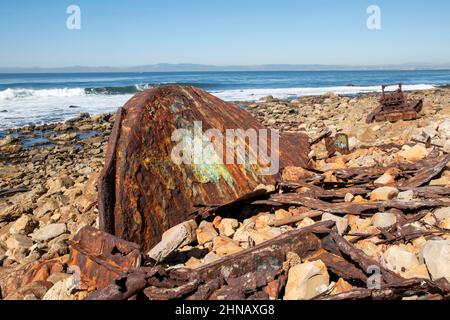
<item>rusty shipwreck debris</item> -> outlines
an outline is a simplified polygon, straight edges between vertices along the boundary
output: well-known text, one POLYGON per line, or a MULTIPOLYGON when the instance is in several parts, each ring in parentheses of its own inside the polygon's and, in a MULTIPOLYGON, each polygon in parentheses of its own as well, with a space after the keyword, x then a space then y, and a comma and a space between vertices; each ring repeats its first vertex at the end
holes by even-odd
POLYGON ((413 201, 388 200, 363 203, 347 203, 342 200, 347 192, 364 195, 377 187, 373 182, 391 167, 331 170, 325 175, 335 177, 333 186, 321 178, 321 172, 312 172, 308 178, 290 182, 278 181, 276 192, 269 193, 253 192, 225 205, 208 207, 199 217, 211 220, 217 213, 239 215, 249 204, 259 212, 263 209, 272 211, 287 206, 304 210, 298 216, 274 221, 272 225, 277 226, 292 225, 307 217, 316 218, 330 212, 339 216, 348 214, 362 217, 371 216, 377 212, 388 210, 397 216, 397 223, 387 228, 379 228, 377 233, 362 234, 351 232, 340 234, 335 221, 327 220, 286 232, 274 238, 196 268, 172 268, 168 263, 157 263, 140 252, 135 245, 89 227, 82 229, 75 239, 70 260, 80 267, 84 287, 94 289, 87 298, 94 300, 152 299, 223 300, 282 299, 285 294, 289 271, 294 260, 319 261, 325 265, 330 275, 337 277, 351 285, 351 289, 344 293, 332 294, 332 288, 312 298, 325 300, 398 299, 418 295, 435 299, 448 299, 450 295, 450 284, 445 278, 439 279, 405 278, 389 269, 354 245, 359 240, 377 237, 380 243, 388 244, 405 243, 421 237, 447 234, 447 230, 418 229, 412 225, 426 215, 425 208, 437 208, 449 205, 440 196, 447 197, 449 188, 422 186, 439 174, 450 160, 450 156, 441 156, 435 151, 426 159, 416 163, 398 164, 396 177, 402 190, 412 190, 417 198, 413 201), (370 289, 367 284, 374 268, 381 271, 380 285, 370 289), (101 269, 109 276, 110 282, 99 279, 96 272, 97 264, 101 264, 101 269), (143 260, 137 260, 142 254, 143 260))
MULTIPOLYGON (((173 133, 178 129, 191 134, 195 129, 196 123, 200 123, 203 131, 214 129, 223 134, 229 129, 244 130, 254 129, 261 139, 260 130, 267 130, 248 113, 237 106, 223 101, 197 88, 168 85, 148 90, 134 96, 124 107, 119 109, 108 147, 105 166, 99 180, 99 208, 100 226, 102 230, 124 239, 141 245, 143 250, 151 249, 160 239, 163 232, 171 227, 188 219, 191 214, 197 211, 196 206, 213 205, 221 205, 232 201, 252 191, 260 184, 275 184, 276 175, 260 175, 264 165, 244 163, 206 165, 202 163, 186 164, 176 164, 171 158, 171 153, 177 143, 173 141, 173 133)), ((272 147, 273 138, 269 133, 264 145, 261 145, 262 138, 256 148, 247 138, 244 142, 247 154, 258 155, 258 148, 266 148, 268 155, 277 156, 281 159, 280 167, 289 165, 300 166, 307 166, 310 148, 307 135, 301 134, 286 134, 281 136, 278 149, 272 147)), ((184 134, 180 143, 190 143, 188 134, 184 134)), ((217 154, 209 154, 210 159, 217 154)))
POLYGON ((398 89, 394 92, 390 93, 386 93, 385 88, 386 90, 387 85, 382 85, 382 95, 379 101, 380 105, 370 114, 368 116, 366 121, 367 123, 388 121, 392 122, 396 122, 400 120, 413 120, 419 118, 419 113, 422 109, 423 105, 423 100, 413 101, 407 101, 402 89, 402 84, 398 84, 398 89))

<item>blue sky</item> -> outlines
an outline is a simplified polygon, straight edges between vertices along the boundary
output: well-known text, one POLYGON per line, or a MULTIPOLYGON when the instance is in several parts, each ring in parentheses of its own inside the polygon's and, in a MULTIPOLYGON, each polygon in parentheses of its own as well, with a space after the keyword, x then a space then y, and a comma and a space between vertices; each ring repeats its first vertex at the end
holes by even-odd
POLYGON ((450 63, 450 1, 444 0, 277 0, 115 0, 1 0, 0 5, 0 67, 55 67, 79 65, 90 66, 129 66, 160 63, 193 63, 223 65, 284 64, 328 64, 361 65, 413 63, 450 63), (382 27, 381 31, 371 31, 366 27, 367 7, 373 3, 381 7, 382 27), (71 30, 66 29, 67 7, 76 3, 81 9, 81 30, 71 30))

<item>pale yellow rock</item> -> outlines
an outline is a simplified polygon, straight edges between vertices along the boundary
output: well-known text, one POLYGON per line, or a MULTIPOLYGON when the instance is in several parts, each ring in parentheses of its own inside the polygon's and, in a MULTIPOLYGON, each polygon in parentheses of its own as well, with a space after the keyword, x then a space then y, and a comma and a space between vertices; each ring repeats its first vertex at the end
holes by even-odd
POLYGON ((399 156, 409 161, 416 161, 423 160, 428 154, 428 152, 426 148, 422 145, 418 144, 412 147, 411 147, 407 145, 403 146, 402 150, 398 153, 399 156))
POLYGON ((429 281, 430 277, 428 271, 428 270, 425 264, 420 264, 422 265, 415 266, 410 268, 404 272, 401 273, 402 276, 407 279, 417 278, 424 279, 428 279, 429 281))
POLYGON ((202 265, 201 261, 198 259, 194 257, 191 257, 185 264, 186 267, 192 269, 194 269, 202 265))
POLYGON ((213 244, 214 244, 213 249, 216 254, 220 257, 222 257, 236 253, 241 251, 244 250, 240 247, 238 242, 224 236, 219 236, 214 239, 213 244))
POLYGON ((239 221, 235 219, 225 218, 223 219, 222 219, 219 226, 219 230, 220 234, 226 236, 226 237, 230 237, 234 234, 236 229, 239 227, 239 221))
POLYGON ((205 244, 205 243, 213 241, 213 240, 218 234, 212 223, 206 222, 207 221, 202 221, 199 226, 196 230, 196 235, 198 243, 201 245, 205 244))
POLYGON ((362 241, 358 241, 355 245, 357 248, 361 250, 367 255, 376 261, 379 262, 382 255, 382 251, 381 248, 371 241, 369 240, 360 240, 362 241))
POLYGON ((382 265, 390 270, 395 272, 399 274, 409 269, 417 266, 420 264, 418 259, 416 255, 405 249, 399 246, 391 246, 386 250, 381 258, 382 265))
POLYGON ((255 223, 255 229, 260 229, 265 228, 272 225, 274 223, 275 219, 275 215, 271 214, 265 214, 257 217, 255 223))
POLYGON ((395 179, 388 173, 386 173, 374 181, 375 186, 376 185, 389 186, 395 186, 396 184, 395 179))
POLYGON ((267 227, 252 231, 250 232, 250 236, 255 245, 258 245, 269 240, 281 235, 282 231, 278 228, 268 227, 267 227))
POLYGON ((297 229, 299 229, 307 227, 312 225, 316 223, 315 221, 308 217, 304 219, 301 222, 297 223, 297 229))
POLYGON ((429 184, 431 186, 450 186, 450 178, 446 176, 444 176, 438 179, 431 180, 429 184))
POLYGON ((163 233, 161 241, 154 247, 150 250, 148 254, 153 260, 158 261, 163 261, 167 257, 174 251, 195 241, 196 241, 196 233, 197 225, 194 220, 189 220, 173 227, 163 233))
POLYGON ((345 232, 348 227, 349 223, 347 218, 343 217, 339 217, 331 214, 329 213, 324 213, 322 216, 322 221, 327 221, 332 220, 330 221, 335 221, 338 232, 341 235, 345 232))
POLYGON ((399 192, 399 190, 393 187, 381 187, 372 191, 370 195, 370 200, 373 201, 385 201, 395 199, 399 192))
POLYGON ((450 207, 446 207, 444 208, 440 208, 435 211, 434 210, 434 215, 438 221, 440 221, 446 218, 450 218, 450 207))
POLYGON ((446 218, 444 219, 440 221, 439 220, 438 227, 439 227, 443 229, 450 230, 450 218, 446 218))
POLYGON ((450 240, 429 240, 424 246, 420 255, 420 256, 425 262, 429 272, 431 275, 433 280, 436 280, 440 278, 445 278, 450 281, 450 240))
POLYGON ((387 228, 395 224, 397 219, 395 214, 388 212, 380 212, 375 214, 374 214, 372 218, 372 223, 374 227, 381 228, 387 228))
POLYGON ((351 291, 353 288, 353 286, 340 277, 339 279, 331 292, 331 295, 335 295, 351 291))
POLYGON ((285 291, 284 300, 309 300, 326 291, 329 285, 329 276, 326 265, 320 260, 312 262, 306 262, 295 266, 290 269, 288 275, 288 279, 285 291))
POLYGON ((275 212, 275 216, 276 220, 280 220, 291 217, 293 215, 290 212, 283 209, 280 209, 275 212))
POLYGON ((15 222, 14 222, 9 231, 12 234, 18 234, 27 235, 31 233, 36 228, 38 224, 36 220, 35 220, 31 217, 27 215, 23 215, 15 222))

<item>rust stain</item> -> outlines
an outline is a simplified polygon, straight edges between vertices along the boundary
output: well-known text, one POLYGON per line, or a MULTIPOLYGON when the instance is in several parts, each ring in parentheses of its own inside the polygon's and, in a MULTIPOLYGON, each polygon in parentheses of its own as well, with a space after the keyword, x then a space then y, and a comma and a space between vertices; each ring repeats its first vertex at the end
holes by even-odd
MULTIPOLYGON (((163 232, 171 227, 188 219, 190 215, 196 212, 195 205, 212 203, 220 205, 230 202, 252 191, 260 184, 275 184, 278 174, 262 176, 260 171, 265 168, 263 163, 253 164, 243 161, 232 164, 177 164, 171 159, 172 150, 181 144, 191 142, 187 136, 180 137, 181 141, 172 141, 172 133, 178 129, 184 129, 186 133, 192 133, 195 129, 195 122, 200 122, 203 134, 212 128, 225 135, 227 129, 254 129, 259 135, 259 129, 266 129, 246 111, 233 104, 225 102, 197 88, 169 85, 148 90, 138 94, 119 110, 108 147, 105 167, 99 179, 99 209, 101 229, 126 240, 141 244, 144 250, 148 250, 158 242, 163 232)), ((285 134, 280 137, 279 155, 280 167, 291 165, 307 167, 310 148, 308 136, 302 134, 285 134)), ((212 160, 230 147, 225 141, 222 150, 208 151, 205 158, 212 160)), ((248 138, 245 142, 246 155, 258 155, 258 148, 250 144, 248 138)), ((268 138, 264 141, 268 156, 275 154, 276 150, 271 148, 271 136, 268 132, 268 138)), ((258 140, 258 147, 262 146, 258 140)))

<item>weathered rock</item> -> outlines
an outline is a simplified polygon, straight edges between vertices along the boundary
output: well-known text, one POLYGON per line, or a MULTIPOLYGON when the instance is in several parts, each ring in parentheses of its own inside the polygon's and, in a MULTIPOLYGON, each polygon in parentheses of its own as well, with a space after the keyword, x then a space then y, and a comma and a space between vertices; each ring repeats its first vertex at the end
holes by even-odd
POLYGON ((374 214, 372 218, 372 225, 378 228, 387 228, 395 224, 397 219, 396 218, 395 214, 388 212, 381 212, 374 214))
POLYGON ((12 225, 9 231, 12 234, 18 234, 27 235, 31 233, 37 227, 38 223, 38 222, 31 217, 27 215, 23 215, 12 225))
POLYGON ((348 219, 344 217, 339 217, 328 213, 324 213, 322 216, 322 221, 324 221, 331 220, 336 222, 336 226, 338 230, 338 233, 341 235, 345 232, 348 227, 349 223, 348 219))
POLYGON ((220 234, 226 236, 226 237, 230 237, 234 234, 236 229, 239 227, 239 223, 238 220, 234 219, 227 218, 223 219, 222 219, 220 224, 219 227, 220 234))
POLYGON ((233 254, 239 252, 243 250, 244 249, 239 246, 239 243, 231 239, 224 236, 219 236, 214 239, 214 245, 213 249, 216 254, 221 257, 222 257, 233 254))
POLYGON ((353 286, 349 283, 344 280, 345 279, 340 278, 339 279, 336 283, 335 286, 331 292, 331 295, 335 295, 351 291, 353 288, 353 286))
POLYGON ((381 187, 372 191, 370 195, 370 200, 373 201, 385 201, 394 199, 398 195, 399 191, 399 190, 393 187, 381 187))
POLYGON ((442 138, 450 138, 450 120, 448 119, 447 119, 439 125, 438 130, 439 133, 442 138))
POLYGON ((450 240, 429 240, 424 246, 420 255, 420 256, 425 262, 429 272, 431 274, 433 281, 441 278, 445 278, 450 282, 450 240))
POLYGON ((414 254, 403 248, 398 246, 393 246, 389 247, 383 255, 381 261, 382 261, 382 265, 390 270, 400 274, 410 269, 419 265, 420 264, 418 258, 414 254))
POLYGON ((148 254, 151 258, 157 261, 162 261, 166 258, 173 252, 178 249, 195 241, 196 241, 196 233, 197 225, 195 221, 191 220, 175 226, 165 232, 164 233, 160 242, 156 246, 152 248, 148 254))
POLYGON ((345 196, 344 201, 348 203, 352 202, 354 199, 355 198, 353 194, 349 193, 348 192, 345 196))
POLYGON ((31 212, 33 208, 33 199, 35 196, 34 192, 27 192, 29 193, 19 194, 9 198, 8 201, 4 201, 0 202, 0 222, 9 221, 13 221, 21 216, 21 215, 26 214, 31 212))
MULTIPOLYGON (((182 158, 180 152, 182 148, 193 144, 195 132, 201 139, 210 141, 204 131, 214 128, 223 133, 228 129, 253 129, 262 138, 257 150, 251 145, 251 154, 257 155, 268 141, 260 133, 260 129, 270 137, 271 133, 246 111, 233 104, 227 103, 197 88, 171 85, 156 88, 142 92, 133 97, 118 113, 108 147, 105 167, 99 179, 99 216, 101 229, 124 239, 142 245, 145 251, 156 244, 165 230, 188 219, 190 214, 196 210, 195 205, 202 204, 224 204, 235 200, 252 191, 260 184, 275 185, 278 170, 262 172, 269 167, 261 161, 256 165, 246 166, 237 163, 227 164, 208 164, 201 161, 191 161, 192 150, 184 150, 182 158), (175 135, 178 139, 171 139, 175 135)), ((308 156, 310 150, 309 139, 305 134, 283 134, 280 138, 279 154, 280 164, 279 168, 290 166, 305 167, 309 161, 308 156)), ((209 160, 221 160, 220 154, 211 146, 205 150, 209 160)))
POLYGON ((213 240, 218 234, 212 223, 204 221, 202 221, 196 231, 196 235, 198 243, 201 245, 205 244, 205 243, 213 241, 213 240))
POLYGON ((282 209, 280 209, 275 211, 275 218, 276 220, 280 220, 291 217, 292 215, 289 211, 282 209))
POLYGON ((442 208, 438 209, 435 211, 433 213, 437 220, 440 221, 445 219, 450 218, 450 207, 444 207, 446 208, 442 208))
POLYGON ((29 249, 33 244, 33 240, 28 237, 24 235, 18 234, 12 234, 6 241, 7 248, 10 250, 23 249, 29 249))
POLYGON ((289 166, 284 169, 282 174, 282 178, 284 181, 295 182, 303 181, 315 175, 309 171, 308 171, 301 167, 297 167, 289 166))
POLYGON ((62 175, 58 177, 47 181, 46 186, 48 190, 48 195, 51 195, 57 193, 62 193, 68 188, 72 186, 73 186, 74 182, 69 176, 65 175, 62 175))
POLYGON ((390 174, 386 173, 384 174, 376 180, 374 182, 375 185, 390 186, 395 186, 396 184, 395 180, 390 174))
POLYGON ((305 262, 305 263, 296 265, 289 270, 287 285, 286 286, 284 300, 306 300, 311 299, 327 290, 329 283, 329 276, 326 265, 320 260, 312 262, 305 262))
POLYGON ((204 263, 207 264, 214 262, 220 259, 220 257, 218 255, 213 252, 209 252, 203 259, 204 263))
POLYGON ((38 218, 44 217, 43 216, 48 213, 51 213, 60 207, 60 204, 53 198, 48 198, 40 201, 39 202, 38 206, 33 212, 34 215, 38 218))
POLYGON ((48 241, 61 235, 67 232, 67 228, 66 224, 62 223, 58 224, 50 224, 41 228, 36 231, 31 235, 32 239, 39 242, 43 242, 48 241))
POLYGON ((408 191, 399 192, 399 195, 398 193, 397 198, 398 200, 408 202, 413 200, 414 198, 414 191, 410 190, 406 190, 408 191))
POLYGON ((409 279, 413 278, 430 279, 430 277, 428 271, 428 270, 425 264, 420 264, 420 265, 412 267, 404 272, 402 274, 403 277, 409 279))
POLYGON ((379 262, 382 255, 382 251, 381 248, 371 241, 367 240, 360 240, 362 241, 358 241, 355 245, 357 248, 361 250, 367 255, 376 261, 379 262))
POLYGON ((279 236, 282 232, 279 228, 275 228, 267 226, 267 227, 262 228, 254 231, 250 231, 250 237, 256 246, 257 245, 279 236))
POLYGON ((68 278, 60 281, 54 284, 46 293, 41 300, 53 300, 57 301, 62 300, 77 300, 73 294, 74 290, 77 289, 78 284, 74 276, 68 278))
POLYGON ((428 154, 428 152, 426 148, 422 145, 417 144, 413 147, 411 147, 407 145, 403 146, 402 151, 399 152, 398 155, 403 158, 409 161, 416 161, 423 160, 428 154))

